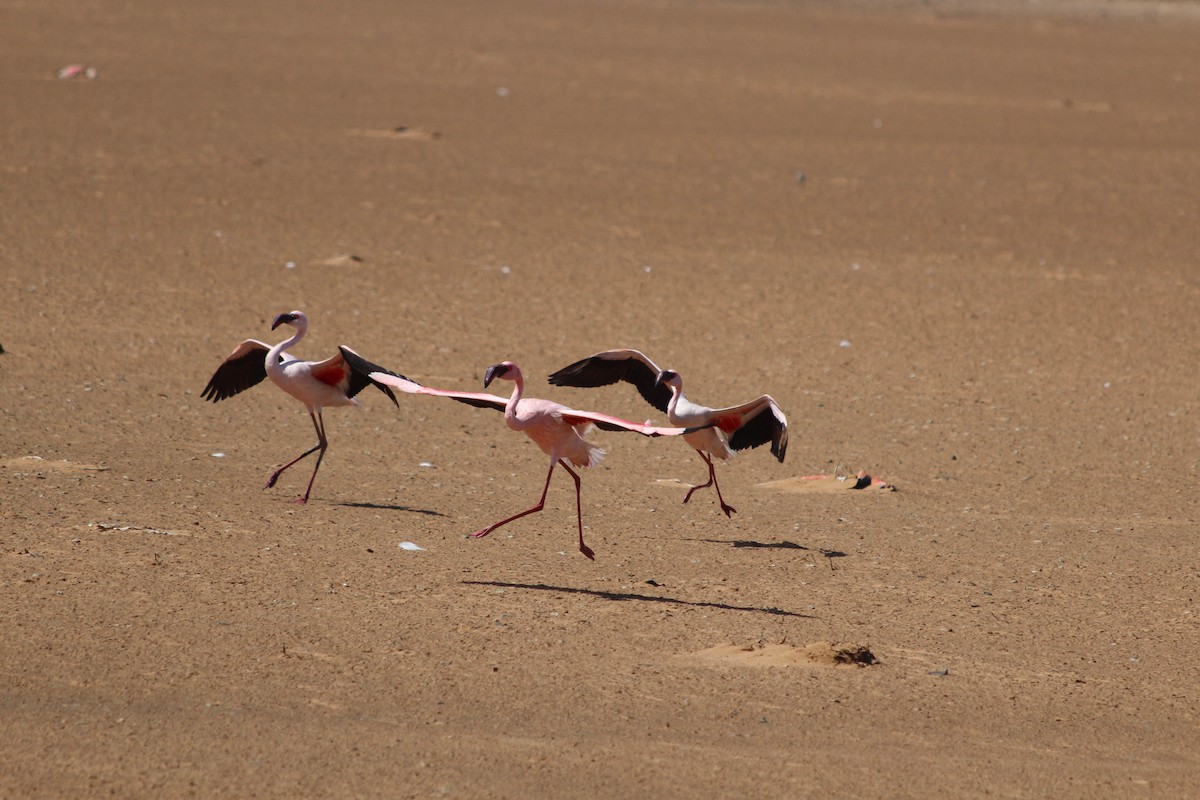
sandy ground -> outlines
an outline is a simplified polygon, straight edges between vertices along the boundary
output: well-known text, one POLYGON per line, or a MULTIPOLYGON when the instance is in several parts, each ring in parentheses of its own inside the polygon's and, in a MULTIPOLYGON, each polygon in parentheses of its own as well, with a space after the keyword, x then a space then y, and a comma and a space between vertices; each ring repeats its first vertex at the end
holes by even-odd
POLYGON ((0 797, 1195 797, 1200 790, 1200 562, 1197 558, 1200 26, 1192 4, 829 5, 799 2, 263 2, 108 3, 97 0, 0 0, 0 292, 0 797), (303 464, 263 492, 266 475, 313 443, 305 410, 268 384, 214 406, 198 396, 215 367, 245 337, 276 341, 269 321, 296 307, 313 318, 299 355, 323 359, 339 344, 431 385, 478 391, 486 366, 509 357, 523 366, 534 394, 640 420, 658 415, 627 386, 584 391, 546 386, 547 373, 601 348, 635 346, 683 374, 692 399, 723 406, 770 392, 791 416, 791 448, 783 465, 758 449, 718 468, 732 521, 707 490, 680 504, 705 467, 683 442, 597 432, 609 458, 583 476, 584 520, 595 563, 576 551, 572 484, 557 474, 545 510, 477 541, 464 535, 535 501, 546 470, 544 455, 493 413, 431 398, 363 393, 364 409, 327 412, 332 445, 307 507, 292 504, 310 474, 303 464), (865 469, 898 491, 842 491, 835 479, 865 469), (837 664, 858 647, 879 659, 872 667, 837 664), (95 77, 55 78, 67 64, 96 68, 95 77))

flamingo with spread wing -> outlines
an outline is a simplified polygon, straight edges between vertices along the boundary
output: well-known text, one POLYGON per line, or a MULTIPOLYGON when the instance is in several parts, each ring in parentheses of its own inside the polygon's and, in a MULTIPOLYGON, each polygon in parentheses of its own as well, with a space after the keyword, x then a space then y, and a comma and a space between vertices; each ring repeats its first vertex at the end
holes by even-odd
POLYGON ((786 416, 770 395, 763 395, 752 401, 733 407, 714 409, 691 402, 683 393, 682 377, 674 370, 663 370, 640 351, 629 349, 616 349, 598 353, 558 370, 548 378, 552 385, 592 388, 623 381, 633 384, 648 403, 667 414, 668 421, 675 426, 699 426, 684 435, 685 441, 695 449, 708 466, 708 482, 689 488, 683 502, 687 503, 697 489, 714 486, 722 511, 729 517, 737 511, 722 498, 712 458, 729 459, 738 451, 770 443, 772 454, 781 462, 785 459, 788 436, 786 416))
POLYGON ((286 469, 319 450, 318 458, 304 495, 294 502, 301 504, 306 503, 328 445, 322 413, 327 406, 360 406, 355 396, 371 384, 383 391, 399 407, 395 395, 387 386, 369 377, 369 373, 394 374, 368 361, 347 346, 339 346, 337 354, 321 362, 304 361, 287 354, 286 349, 296 345, 308 332, 308 318, 301 310, 277 315, 271 329, 287 324, 296 331, 291 337, 273 346, 254 339, 244 340, 219 366, 200 396, 215 403, 240 393, 268 378, 281 389, 304 404, 308 410, 318 436, 317 444, 277 470, 270 476, 264 488, 271 488, 286 469))
POLYGON ((524 397, 524 380, 519 367, 509 360, 488 367, 485 375, 484 389, 497 379, 511 380, 516 384, 510 398, 485 393, 449 391, 420 385, 404 377, 380 372, 371 373, 368 377, 372 380, 408 393, 445 397, 473 406, 503 411, 506 425, 512 430, 524 433, 550 456, 550 465, 541 497, 534 506, 490 525, 472 534, 474 538, 484 537, 500 527, 523 517, 543 510, 554 467, 561 465, 573 479, 575 485, 580 552, 594 561, 594 552, 585 544, 582 528, 580 476, 572 467, 595 466, 604 455, 604 451, 583 438, 592 427, 613 431, 629 431, 652 437, 682 435, 691 429, 652 426, 594 412, 575 410, 547 400, 524 397))

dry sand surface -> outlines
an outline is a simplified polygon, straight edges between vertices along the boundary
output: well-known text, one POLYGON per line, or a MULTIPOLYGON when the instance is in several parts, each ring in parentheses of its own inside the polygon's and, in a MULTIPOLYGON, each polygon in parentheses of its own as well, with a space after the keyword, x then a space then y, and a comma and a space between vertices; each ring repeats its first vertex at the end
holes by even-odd
POLYGON ((1200 216, 1200 19, 1190 3, 1003 4, 487 0, 437 2, 0 0, 0 421, 0 797, 1195 797, 1200 790, 1200 556, 1198 550, 1200 216), (363 407, 326 413, 332 444, 307 507, 295 505, 311 461, 263 492, 265 476, 314 440, 304 408, 268 384, 213 406, 198 395, 219 362, 245 337, 278 341, 269 321, 296 307, 313 318, 299 356, 323 359, 345 342, 372 360, 431 385, 479 391, 484 368, 508 357, 524 367, 532 394, 640 420, 662 418, 627 386, 560 390, 543 376, 597 349, 636 346, 684 375, 692 399, 723 406, 770 392, 790 415, 792 444, 782 465, 760 448, 718 467, 732 520, 707 489, 680 503, 705 466, 683 442, 597 432, 608 459, 583 475, 583 514, 594 563, 576 551, 572 483, 556 473, 545 510, 477 541, 465 535, 536 500, 546 457, 493 413, 434 398, 362 393, 363 407), (862 469, 898 489, 841 490, 838 480, 862 469), (58 79, 70 63, 96 72, 58 79))

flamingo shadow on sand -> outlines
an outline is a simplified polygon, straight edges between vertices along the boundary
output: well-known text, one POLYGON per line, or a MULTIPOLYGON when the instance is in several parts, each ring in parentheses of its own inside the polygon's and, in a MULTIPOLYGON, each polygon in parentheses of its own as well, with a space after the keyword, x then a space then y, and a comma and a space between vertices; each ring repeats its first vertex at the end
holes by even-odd
POLYGON ((388 504, 368 502, 339 502, 335 504, 345 507, 369 509, 388 510, 397 511, 441 517, 446 517, 447 515, 441 512, 431 509, 415 508, 410 506, 395 504, 388 504))
POLYGON ((727 544, 735 548, 791 549, 804 551, 819 554, 827 558, 845 558, 848 554, 842 551, 823 548, 815 548, 802 545, 786 540, 775 542, 762 542, 754 540, 736 539, 690 539, 697 542, 716 544, 727 544))
POLYGON ((814 615, 803 614, 773 607, 739 606, 725 603, 706 601, 694 601, 662 596, 641 594, 630 592, 617 592, 541 584, 531 584, 496 581, 478 581, 466 580, 461 583, 468 585, 491 586, 502 588, 522 589, 586 595, 614 601, 637 601, 736 611, 750 612, 805 619, 816 619, 814 615))

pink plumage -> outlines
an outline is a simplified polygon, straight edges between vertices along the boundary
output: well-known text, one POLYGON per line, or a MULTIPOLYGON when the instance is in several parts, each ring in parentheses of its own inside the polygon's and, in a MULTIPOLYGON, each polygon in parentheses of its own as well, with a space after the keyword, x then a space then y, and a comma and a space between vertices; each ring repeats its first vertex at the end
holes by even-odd
POLYGON ((551 477, 556 466, 561 465, 573 479, 576 491, 579 550, 590 559, 594 559, 594 552, 584 542, 581 516, 580 477, 571 467, 595 466, 604 455, 604 451, 583 438, 594 426, 605 430, 634 432, 649 436, 669 436, 680 435, 694 429, 656 427, 594 412, 575 410, 547 400, 524 397, 524 381, 520 369, 510 360, 488 367, 484 382, 485 389, 496 379, 512 380, 515 384, 514 391, 508 399, 487 393, 449 391, 420 385, 406 378, 379 372, 368 375, 370 379, 408 393, 445 397, 470 405, 503 411, 506 424, 510 429, 524 433, 550 457, 550 464, 542 494, 537 504, 528 509, 494 523, 472 534, 476 538, 486 536, 498 528, 517 519, 543 510, 551 477))
POLYGON ((307 333, 308 319, 303 312, 294 311, 275 317, 271 330, 285 324, 296 330, 291 337, 273 346, 254 339, 244 340, 218 367, 202 393, 203 398, 216 402, 231 397, 256 385, 266 378, 306 406, 319 439, 317 444, 271 474, 264 488, 271 488, 286 469, 316 451, 320 452, 304 495, 294 502, 307 503, 318 470, 328 445, 322 413, 325 406, 360 406, 355 396, 368 385, 374 385, 386 394, 398 407, 398 402, 391 389, 368 377, 368 373, 393 374, 383 368, 368 361, 347 346, 340 346, 337 354, 321 362, 302 361, 287 354, 286 349, 296 345, 307 333))

